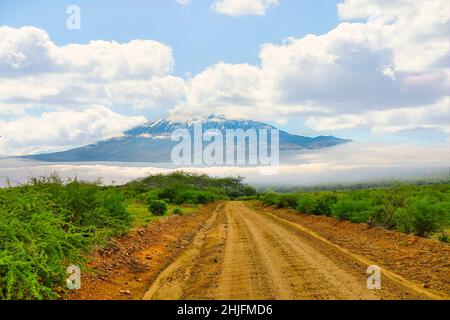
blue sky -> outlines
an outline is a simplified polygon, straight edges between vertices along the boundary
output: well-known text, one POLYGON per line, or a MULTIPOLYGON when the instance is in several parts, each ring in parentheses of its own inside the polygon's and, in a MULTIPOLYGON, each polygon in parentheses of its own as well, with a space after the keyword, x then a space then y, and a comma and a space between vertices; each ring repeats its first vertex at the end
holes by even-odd
POLYGON ((193 0, 180 4, 181 0, 127 1, 84 0, 76 1, 18 1, 0 1, 0 137, 0 154, 25 153, 67 149, 115 136, 132 126, 162 117, 185 118, 211 113, 220 113, 232 118, 248 118, 268 122, 294 133, 313 136, 330 134, 363 142, 404 143, 419 145, 448 144, 450 131, 449 87, 450 83, 448 36, 450 3, 446 0, 424 1, 382 0, 193 0), (66 28, 67 7, 74 4, 81 8, 81 30, 70 30, 66 28))

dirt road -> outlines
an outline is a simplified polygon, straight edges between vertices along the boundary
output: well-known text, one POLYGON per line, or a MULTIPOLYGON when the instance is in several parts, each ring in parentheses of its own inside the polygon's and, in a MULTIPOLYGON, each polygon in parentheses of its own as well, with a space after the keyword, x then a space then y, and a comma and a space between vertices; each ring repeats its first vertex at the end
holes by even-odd
POLYGON ((162 271, 146 293, 143 299, 443 299, 450 299, 448 293, 429 290, 417 283, 406 279, 382 266, 382 290, 367 290, 367 267, 378 263, 331 242, 303 226, 287 220, 263 210, 252 208, 242 202, 227 202, 219 205, 195 237, 190 247, 182 252, 175 261, 162 271))

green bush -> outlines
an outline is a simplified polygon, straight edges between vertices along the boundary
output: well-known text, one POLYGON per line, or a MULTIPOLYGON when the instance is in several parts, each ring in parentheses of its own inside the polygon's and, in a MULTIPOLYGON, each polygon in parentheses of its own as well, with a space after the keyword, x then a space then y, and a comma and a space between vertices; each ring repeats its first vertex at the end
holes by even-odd
POLYGON ((149 211, 153 214, 157 216, 162 216, 166 214, 168 210, 168 206, 167 203, 161 200, 154 200, 150 202, 149 207, 149 211))
POLYGON ((260 199, 264 204, 269 205, 278 205, 280 200, 280 194, 272 192, 269 192, 260 197, 260 199))
POLYGON ((140 199, 142 199, 144 204, 150 205, 150 203, 154 200, 159 200, 160 198, 161 190, 157 189, 153 189, 155 190, 146 191, 148 192, 142 194, 140 197, 140 199))
POLYGON ((207 203, 215 201, 216 199, 215 195, 209 192, 205 191, 199 191, 201 192, 197 192, 197 197, 196 197, 198 205, 199 204, 207 204, 207 203))
POLYGON ((179 190, 181 191, 176 191, 174 192, 175 194, 172 202, 178 205, 181 205, 185 203, 189 203, 196 204, 198 203, 197 194, 194 190, 179 190))
POLYGON ((325 192, 318 195, 317 195, 315 203, 312 214, 317 215, 323 215, 330 216, 332 213, 333 208, 338 201, 338 198, 336 194, 332 193, 325 192))
POLYGON ((159 199, 167 198, 172 202, 177 194, 183 190, 188 190, 207 191, 215 194, 217 198, 225 199, 230 198, 234 199, 243 196, 256 195, 256 190, 252 187, 242 183, 243 179, 242 177, 234 177, 218 178, 212 177, 202 174, 191 173, 180 171, 167 174, 159 174, 146 177, 146 178, 134 181, 122 187, 127 190, 129 185, 133 192, 143 192, 153 189, 161 189, 162 194, 159 195, 159 199))
POLYGON ((323 215, 330 216, 332 213, 332 209, 338 200, 336 194, 327 192, 317 194, 309 193, 302 194, 299 198, 297 206, 297 210, 303 213, 311 214, 316 215, 323 215))
POLYGON ((280 196, 277 205, 281 208, 289 208, 296 209, 298 204, 298 195, 294 194, 284 194, 280 196))
POLYGON ((401 232, 405 233, 410 234, 414 232, 414 227, 412 221, 412 217, 409 211, 405 208, 397 208, 394 215, 394 221, 395 229, 401 232))
POLYGON ((337 202, 334 206, 332 212, 333 216, 340 220, 348 220, 356 223, 367 222, 370 214, 371 205, 369 201, 365 200, 357 200, 349 198, 344 198, 337 202))
POLYGON ((21 187, 0 189, 0 299, 49 299, 58 298, 53 288, 63 285, 67 276, 66 269, 69 264, 83 265, 85 261, 84 256, 94 244, 101 244, 112 236, 125 233, 129 227, 131 218, 125 207, 125 195, 113 188, 102 187, 97 183, 90 183, 74 180, 65 184, 56 175, 38 179, 33 179, 27 184, 21 187))
POLYGON ((183 210, 180 208, 176 208, 173 210, 173 214, 178 215, 183 215, 183 210))
POLYGON ((415 235, 420 236, 427 236, 434 232, 438 231, 439 223, 439 219, 440 215, 437 208, 427 199, 411 199, 407 206, 407 209, 410 215, 411 219, 412 229, 415 235))
POLYGON ((312 214, 315 205, 313 197, 311 195, 303 194, 305 195, 301 195, 298 201, 297 207, 297 211, 302 212, 300 213, 312 214))
POLYGON ((265 193, 258 198, 266 205, 274 205, 285 208, 295 208, 301 213, 332 216, 340 220, 347 220, 358 223, 367 223, 373 226, 378 226, 426 237, 434 233, 444 230, 450 226, 450 184, 425 185, 405 185, 399 184, 389 188, 381 189, 366 189, 336 192, 310 192, 282 194, 271 192, 265 193))
POLYGON ((450 243, 450 236, 446 235, 448 234, 443 233, 439 235, 438 240, 444 243, 450 243))
POLYGON ((396 186, 391 189, 391 192, 385 192, 382 190, 372 190, 368 192, 361 191, 357 194, 371 203, 370 214, 369 220, 371 225, 380 226, 388 229, 392 229, 399 227, 399 223, 405 223, 404 227, 405 231, 409 227, 407 214, 402 210, 405 205, 405 196, 406 194, 403 186, 396 186))

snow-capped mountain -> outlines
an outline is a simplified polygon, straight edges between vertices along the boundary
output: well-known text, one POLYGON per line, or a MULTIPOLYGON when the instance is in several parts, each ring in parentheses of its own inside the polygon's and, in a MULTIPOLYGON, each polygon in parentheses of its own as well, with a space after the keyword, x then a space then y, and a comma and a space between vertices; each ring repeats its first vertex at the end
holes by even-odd
MULTIPOLYGON (((186 129, 190 132, 194 131, 195 126, 201 124, 204 132, 211 129, 219 130, 225 137, 225 131, 230 129, 234 130, 239 129, 246 130, 254 128, 258 133, 260 129, 277 129, 273 126, 262 122, 250 120, 232 120, 220 115, 209 115, 182 122, 163 119, 146 123, 127 131, 121 136, 86 146, 61 152, 26 156, 26 158, 45 161, 56 162, 103 161, 146 162, 170 162, 171 149, 178 143, 171 140, 172 132, 178 129, 186 129)), ((324 148, 351 142, 351 140, 337 138, 333 136, 327 136, 309 137, 290 134, 284 131, 279 130, 280 151, 324 148)))
POLYGON ((276 128, 265 123, 249 120, 230 120, 221 115, 210 114, 210 115, 194 118, 188 121, 183 122, 179 122, 162 119, 153 122, 149 122, 141 126, 132 129, 125 132, 126 135, 134 136, 143 135, 152 135, 157 136, 166 135, 170 136, 173 131, 177 129, 184 129, 193 130, 196 124, 201 124, 204 131, 212 129, 222 130, 233 129, 242 129, 244 130, 253 129, 257 130, 262 129, 274 129, 276 128))

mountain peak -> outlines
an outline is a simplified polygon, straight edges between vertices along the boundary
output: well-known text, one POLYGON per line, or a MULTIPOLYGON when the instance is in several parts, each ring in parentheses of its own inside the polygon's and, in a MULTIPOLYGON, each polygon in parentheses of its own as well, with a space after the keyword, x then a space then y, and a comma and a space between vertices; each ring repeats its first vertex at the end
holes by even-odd
POLYGON ((209 114, 207 115, 195 117, 185 122, 188 126, 189 126, 196 123, 215 122, 224 122, 229 120, 223 115, 221 114, 209 114))
MULTIPOLYGON (((95 144, 58 153, 41 155, 28 156, 27 158, 48 161, 111 161, 166 162, 170 160, 171 150, 177 142, 171 141, 171 134, 178 129, 187 129, 195 132, 195 124, 203 124, 203 130, 218 130, 224 133, 228 130, 244 130, 276 129, 275 127, 265 123, 253 120, 242 120, 228 119, 224 115, 214 114, 207 114, 184 122, 162 119, 147 123, 127 131, 119 138, 99 142, 95 144)), ((290 150, 315 149, 325 148, 350 142, 352 141, 331 136, 320 136, 314 138, 296 135, 280 130, 279 142, 281 151, 290 150)))

